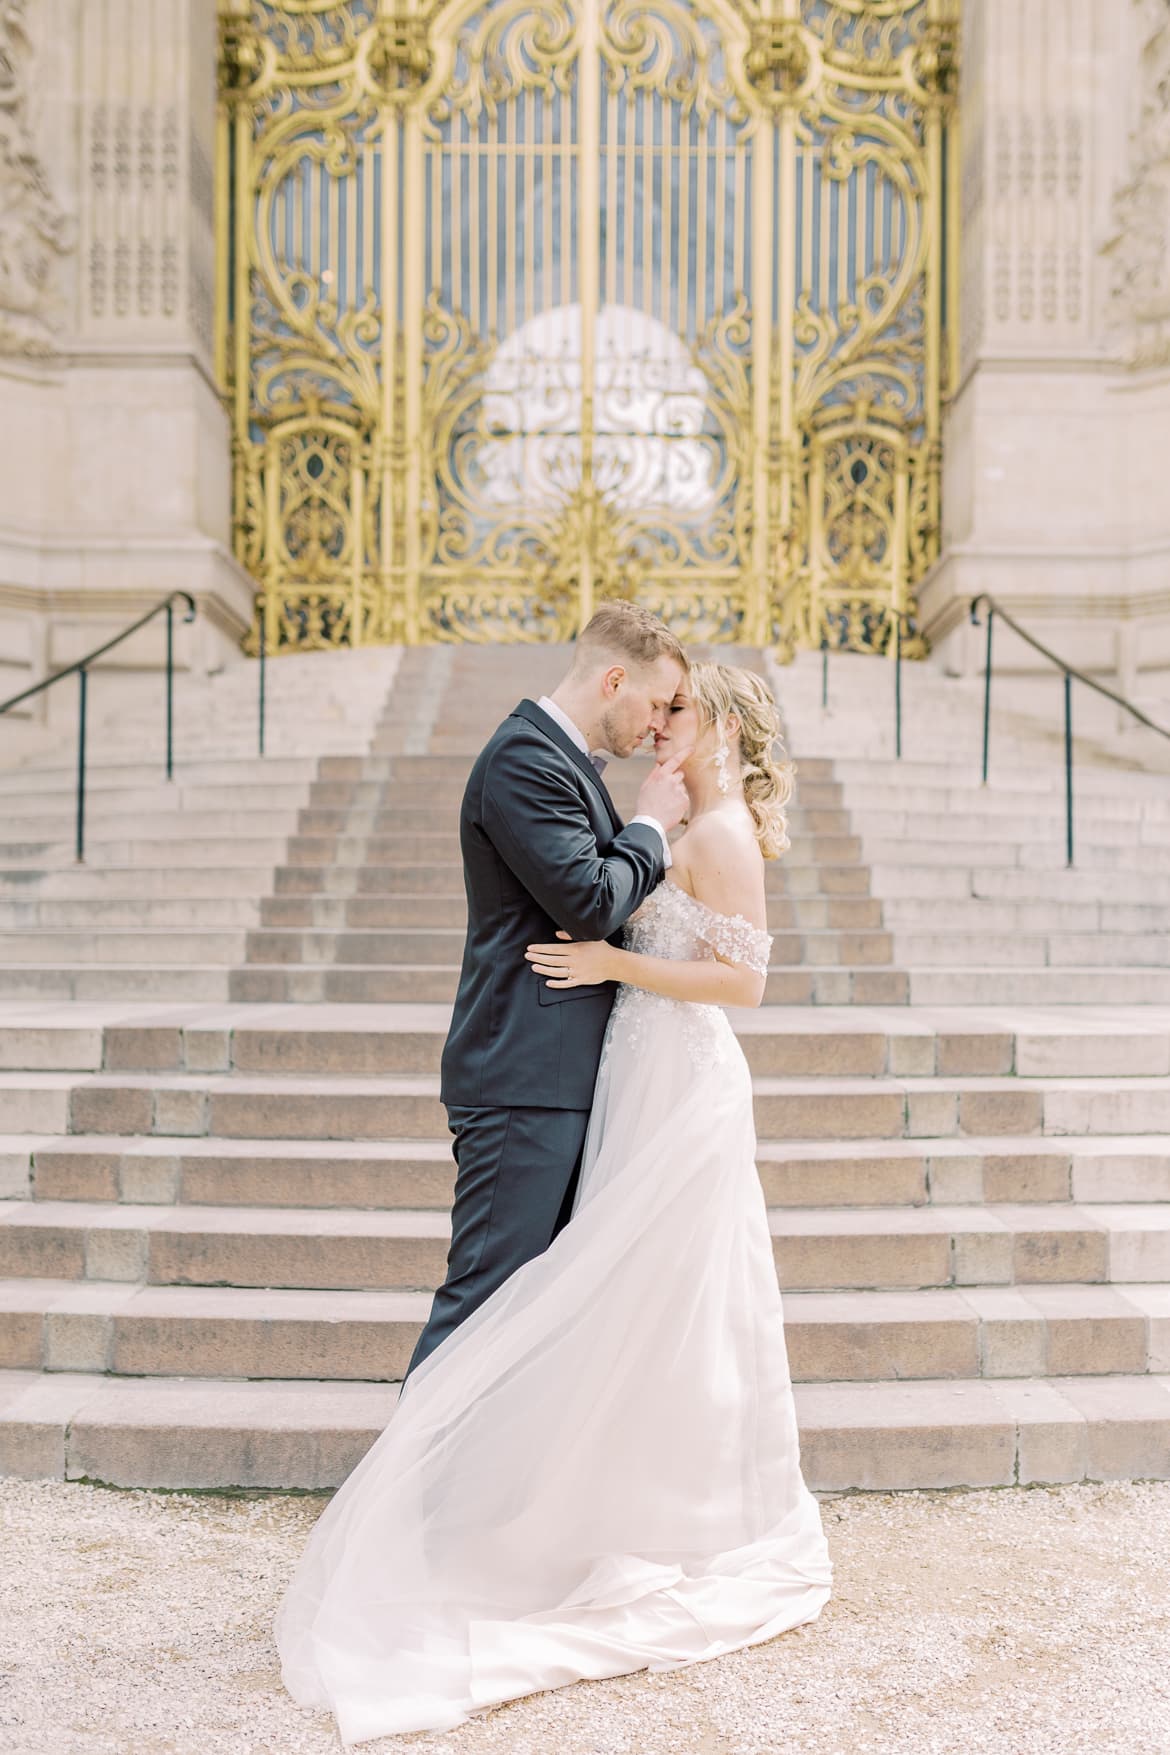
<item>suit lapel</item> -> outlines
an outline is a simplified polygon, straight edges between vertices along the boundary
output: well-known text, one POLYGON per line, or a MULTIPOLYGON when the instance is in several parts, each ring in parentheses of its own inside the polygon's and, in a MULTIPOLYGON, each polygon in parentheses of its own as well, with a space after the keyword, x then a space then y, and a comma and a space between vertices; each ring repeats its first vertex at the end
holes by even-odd
POLYGON ((533 701, 524 698, 519 704, 512 715, 524 718, 534 725, 574 762, 592 785, 604 804, 616 833, 622 829, 623 823, 602 779, 590 760, 556 722, 533 701))

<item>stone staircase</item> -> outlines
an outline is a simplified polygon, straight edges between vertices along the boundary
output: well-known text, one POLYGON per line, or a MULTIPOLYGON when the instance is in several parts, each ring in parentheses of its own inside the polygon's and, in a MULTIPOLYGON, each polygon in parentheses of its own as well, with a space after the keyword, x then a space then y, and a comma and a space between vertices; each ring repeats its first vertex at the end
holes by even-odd
MULTIPOLYGON (((316 658, 274 663, 272 757, 248 757, 246 669, 167 789, 140 767, 141 728, 110 726, 110 760, 96 777, 88 867, 69 864, 69 768, 46 757, 0 775, 0 1472, 164 1486, 333 1486, 383 1426, 445 1258, 453 1174, 436 1078, 465 920, 455 823, 462 782, 477 744, 522 693, 539 694, 563 669, 563 651, 457 648, 316 658)), ((800 771, 790 854, 768 872, 774 955, 764 1007, 734 1018, 755 1076, 757 1126, 809 1484, 831 1490, 1170 1475, 1170 975, 1163 957, 1170 906, 1167 784, 1097 737, 1078 752, 1079 867, 1063 870, 1062 776, 1045 735, 1022 719, 1000 738, 992 786, 977 786, 977 700, 921 666, 907 677, 911 723, 934 727, 929 761, 882 754, 887 667, 860 659, 849 674, 849 714, 821 714, 818 671, 804 662, 776 674, 800 771)), ((612 788, 628 811, 639 779, 631 763, 612 788)))
POLYGON ((148 700, 140 677, 126 709, 118 680, 100 677, 108 711, 90 729, 85 864, 74 863, 75 734, 71 723, 19 765, 6 765, 6 750, 24 750, 23 727, 0 718, 0 1003, 9 1000, 226 1000, 233 997, 231 971, 247 957, 247 931, 261 924, 261 909, 322 766, 348 755, 364 755, 395 675, 399 653, 385 650, 293 657, 268 666, 268 756, 257 756, 256 667, 244 665, 211 679, 180 675, 176 683, 176 780, 166 783, 160 718, 161 680, 148 700))

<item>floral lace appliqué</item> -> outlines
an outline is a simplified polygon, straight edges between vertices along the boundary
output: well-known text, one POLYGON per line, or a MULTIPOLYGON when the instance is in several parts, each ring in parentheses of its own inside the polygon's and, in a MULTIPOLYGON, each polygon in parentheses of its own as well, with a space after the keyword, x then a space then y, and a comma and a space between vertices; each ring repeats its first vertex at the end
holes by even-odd
MULTIPOLYGON (((635 953, 679 961, 714 961, 715 954, 766 975, 773 938, 741 915, 722 915, 674 883, 664 879, 628 921, 622 934, 625 948, 635 953)), ((669 1013, 681 1020, 686 1048, 697 1071, 718 1063, 734 1043, 734 1036, 724 1011, 718 1006, 684 1001, 621 984, 616 995, 602 1056, 603 1067, 616 1038, 623 1053, 636 1047, 647 1029, 653 1030, 669 1013)))

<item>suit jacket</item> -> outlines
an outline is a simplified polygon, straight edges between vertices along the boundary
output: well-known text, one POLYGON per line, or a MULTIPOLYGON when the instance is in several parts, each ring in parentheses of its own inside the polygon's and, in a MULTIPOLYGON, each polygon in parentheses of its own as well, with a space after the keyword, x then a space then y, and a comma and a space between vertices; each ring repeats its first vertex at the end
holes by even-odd
POLYGON ((553 942, 558 928, 587 940, 611 939, 664 875, 661 836, 648 824, 623 825, 603 783, 588 758, 539 706, 525 699, 495 732, 473 767, 462 802, 460 834, 468 908, 467 937, 452 1023, 442 1057, 442 1099, 445 1104, 590 1109, 606 1024, 616 988, 613 983, 555 990, 523 958, 529 942, 553 942))

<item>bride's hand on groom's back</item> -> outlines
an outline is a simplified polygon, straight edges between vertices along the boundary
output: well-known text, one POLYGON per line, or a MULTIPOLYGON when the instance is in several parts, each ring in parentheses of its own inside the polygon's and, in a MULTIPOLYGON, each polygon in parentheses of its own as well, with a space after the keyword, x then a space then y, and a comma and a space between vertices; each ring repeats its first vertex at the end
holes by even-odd
POLYGON ((572 941, 569 934, 562 931, 557 934, 558 944, 530 944, 525 951, 526 959, 538 975, 546 978, 549 987, 564 988, 597 984, 616 979, 615 948, 604 941, 572 941))

